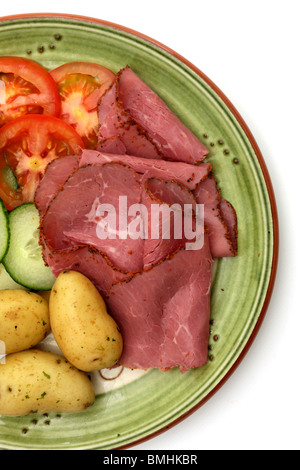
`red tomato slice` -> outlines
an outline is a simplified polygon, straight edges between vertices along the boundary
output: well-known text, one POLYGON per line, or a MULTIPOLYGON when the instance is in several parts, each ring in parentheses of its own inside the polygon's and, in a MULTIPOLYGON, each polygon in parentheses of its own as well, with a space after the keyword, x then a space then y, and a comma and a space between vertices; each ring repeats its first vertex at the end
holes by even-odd
POLYGON ((85 62, 71 62, 63 65, 55 69, 50 72, 58 86, 61 99, 61 118, 73 126, 82 138, 86 148, 95 148, 97 144, 97 134, 99 126, 97 112, 97 105, 100 99, 107 89, 111 86, 115 79, 114 73, 101 65, 85 62))
POLYGON ((0 196, 9 211, 24 203, 34 201, 35 192, 47 166, 54 159, 68 155, 80 154, 81 150, 84 146, 82 140, 73 127, 58 118, 41 115, 30 115, 17 118, 4 125, 0 130, 0 196), (18 187, 14 188, 10 185, 5 177, 7 167, 10 167, 14 174, 17 182, 18 187))
POLYGON ((29 114, 41 114, 59 116, 60 112, 60 98, 56 84, 49 72, 41 65, 29 59, 18 57, 0 57, 0 127, 12 119, 29 114))

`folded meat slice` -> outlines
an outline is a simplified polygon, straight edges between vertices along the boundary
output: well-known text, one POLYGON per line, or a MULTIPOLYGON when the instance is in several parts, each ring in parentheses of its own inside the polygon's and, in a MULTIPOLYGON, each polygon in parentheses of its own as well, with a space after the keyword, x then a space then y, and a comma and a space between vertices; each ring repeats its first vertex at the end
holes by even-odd
MULTIPOLYGON (((179 162, 170 162, 162 160, 148 159, 133 156, 103 152, 99 152, 94 150, 83 150, 81 156, 66 156, 52 161, 48 166, 36 192, 35 197, 35 204, 42 216, 51 200, 74 170, 88 164, 99 165, 112 162, 122 163, 132 168, 143 177, 141 181, 145 181, 149 178, 155 178, 180 182, 191 190, 195 189, 197 185, 207 177, 211 170, 211 165, 208 163, 202 163, 197 166, 179 162)), ((106 146, 119 146, 119 141, 112 139, 106 146)), ((121 151, 121 146, 117 148, 121 151)))
POLYGON ((56 278, 63 270, 71 270, 80 272, 92 281, 102 296, 105 297, 112 284, 127 278, 130 278, 132 274, 128 274, 116 269, 104 254, 99 251, 98 250, 88 246, 78 246, 71 249, 56 251, 47 245, 47 241, 43 235, 41 235, 40 242, 43 248, 43 257, 46 264, 50 268, 56 278))
POLYGON ((99 142, 117 135, 126 147, 126 153, 147 158, 162 158, 167 160, 191 163, 197 163, 202 161, 208 153, 207 149, 197 137, 187 128, 158 95, 127 66, 117 74, 116 82, 104 96, 98 105, 98 111, 100 128, 99 133, 99 142))
MULTIPOLYGON (((56 194, 44 215, 41 222, 42 232, 47 241, 47 245, 54 251, 61 251, 80 246, 88 245, 93 246, 106 255, 113 265, 119 269, 130 272, 135 272, 143 269, 143 239, 133 239, 127 236, 127 226, 121 227, 118 221, 122 219, 120 212, 123 208, 120 203, 120 196, 126 199, 126 207, 141 203, 142 189, 134 171, 130 168, 118 163, 109 163, 101 166, 88 165, 75 170, 56 194)), ((128 215, 128 225, 135 219, 128 215)))
MULTIPOLYGON (((76 169, 66 180, 52 199, 42 218, 41 229, 44 244, 53 253, 63 253, 84 246, 91 246, 103 254, 113 266, 122 271, 131 273, 150 268, 188 243, 192 243, 196 235, 195 220, 196 201, 191 191, 177 182, 159 180, 154 178, 140 182, 140 176, 131 168, 119 163, 105 163, 101 165, 87 165, 76 169), (187 223, 190 231, 185 231, 187 223), (191 211, 185 210, 186 205, 191 211)), ((52 267, 52 260, 47 262, 52 267)), ((64 164, 64 170, 68 167, 64 164)), ((65 179, 65 175, 60 178, 65 179)))
POLYGON ((72 174, 74 170, 78 168, 79 162, 79 158, 76 154, 76 156, 67 156, 56 159, 49 163, 46 169, 44 176, 40 182, 35 194, 34 202, 39 211, 40 216, 42 216, 46 210, 52 199, 58 191, 60 187, 64 184, 67 178, 72 174))
POLYGON ((116 154, 125 155, 127 150, 125 146, 120 137, 116 136, 109 138, 103 140, 98 144, 97 149, 100 152, 105 152, 111 154, 116 154))
POLYGON ((120 162, 132 168, 138 173, 143 175, 143 181, 149 178, 156 178, 171 181, 176 181, 184 185, 189 189, 193 190, 202 181, 208 176, 212 168, 210 163, 202 163, 198 165, 193 165, 182 162, 171 162, 162 160, 142 158, 130 155, 114 154, 92 150, 83 150, 80 160, 79 166, 83 166, 87 164, 101 164, 111 162, 120 162))
POLYGON ((98 136, 99 143, 98 148, 108 148, 109 151, 115 152, 116 145, 128 154, 132 154, 139 157, 160 159, 162 156, 144 129, 137 123, 131 117, 124 109, 118 97, 118 84, 116 81, 107 92, 103 96, 98 106, 99 131, 98 136))
POLYGON ((228 257, 235 256, 236 252, 233 246, 229 230, 222 216, 220 205, 222 200, 220 192, 215 179, 211 174, 210 176, 200 183, 194 191, 194 193, 197 203, 204 205, 204 210, 205 214, 204 216, 205 224, 208 230, 210 247, 213 258, 228 257))
POLYGON ((230 202, 223 198, 222 198, 220 202, 220 209, 221 215, 228 229, 233 250, 233 254, 236 255, 237 253, 238 248, 237 235, 238 232, 237 227, 237 217, 236 212, 234 208, 230 202))
POLYGON ((138 173, 143 176, 142 181, 152 178, 156 178, 167 181, 176 181, 182 184, 187 188, 194 191, 194 195, 197 203, 205 205, 204 212, 205 223, 210 233, 210 242, 212 253, 214 258, 233 256, 237 255, 237 220, 235 211, 232 205, 221 197, 221 193, 211 172, 211 165, 208 163, 202 163, 197 165, 193 165, 181 162, 172 162, 161 160, 147 159, 126 155, 118 155, 94 151, 96 150, 83 150, 80 160, 79 166, 89 164, 101 164, 107 162, 121 162, 131 167, 138 173))
POLYGON ((159 262, 171 256, 175 252, 185 247, 190 247, 191 244, 204 233, 204 227, 203 220, 199 220, 199 228, 196 223, 197 204, 193 193, 183 186, 176 182, 160 180, 153 178, 146 181, 142 199, 142 202, 147 211, 147 236, 144 242, 144 270, 150 269, 159 262))
MULTIPOLYGON (((130 167, 138 173, 141 182, 145 182, 150 179, 156 179, 180 183, 190 190, 195 190, 194 194, 197 203, 205 205, 204 217, 206 225, 210 232, 210 241, 213 257, 235 256, 237 252, 237 219, 235 211, 231 204, 222 198, 216 182, 211 173, 211 164, 203 163, 196 165, 192 165, 180 162, 170 162, 162 160, 152 160, 126 155, 118 155, 83 149, 82 156, 69 156, 57 159, 50 163, 36 192, 35 203, 42 216, 50 202, 64 183, 76 168, 88 165, 101 165, 105 163, 121 163, 130 167)), ((166 191, 164 197, 168 196, 166 191)))
POLYGON ((203 248, 197 251, 191 251, 181 250, 168 259, 160 263, 152 269, 136 275, 129 280, 119 282, 113 285, 109 292, 107 299, 108 310, 118 323, 124 335, 124 348, 120 363, 127 367, 144 369, 157 368, 164 370, 178 366, 183 373, 191 368, 198 367, 206 363, 208 355, 210 304, 211 272, 212 259, 206 236, 203 248))
MULTIPOLYGON (((102 296, 105 296, 113 283, 130 276, 114 266, 110 261, 106 255, 95 248, 87 245, 77 246, 68 246, 63 249, 53 249, 48 240, 49 234, 47 229, 47 225, 43 222, 45 214, 52 200, 59 192, 69 177, 78 167, 78 160, 74 157, 64 157, 55 160, 49 164, 42 180, 36 193, 35 202, 40 214, 41 220, 41 226, 40 243, 42 247, 43 257, 46 265, 50 267, 53 274, 57 277, 62 270, 72 270, 80 272, 89 278, 97 288, 102 296)), ((64 206, 64 210, 67 210, 68 204, 67 200, 64 206)))

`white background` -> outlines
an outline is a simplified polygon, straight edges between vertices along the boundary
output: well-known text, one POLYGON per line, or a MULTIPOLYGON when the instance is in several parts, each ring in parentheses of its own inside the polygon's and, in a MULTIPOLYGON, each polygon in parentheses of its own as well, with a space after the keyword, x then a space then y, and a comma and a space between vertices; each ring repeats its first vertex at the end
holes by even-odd
POLYGON ((46 12, 69 13, 94 17, 126 26, 154 38, 177 52, 193 63, 218 85, 239 111, 253 133, 265 159, 275 189, 280 225, 280 255, 275 289, 264 322, 252 347, 229 381, 202 407, 185 420, 168 431, 133 448, 152 450, 202 449, 211 450, 300 449, 299 421, 300 417, 300 359, 299 355, 300 333, 300 310, 297 301, 300 289, 298 268, 299 258, 299 199, 300 177, 299 169, 300 151, 300 74, 299 70, 300 54, 299 0, 152 0, 148 2, 141 0, 121 0, 80 2, 51 0, 43 10, 45 2, 26 0, 26 2, 1 2, 0 16, 23 13, 46 12))

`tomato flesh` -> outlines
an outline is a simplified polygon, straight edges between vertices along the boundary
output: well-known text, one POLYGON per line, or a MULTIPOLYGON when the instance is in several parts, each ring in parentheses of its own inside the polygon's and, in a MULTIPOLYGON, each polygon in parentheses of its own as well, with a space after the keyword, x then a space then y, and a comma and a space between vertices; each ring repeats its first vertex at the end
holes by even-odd
POLYGON ((34 114, 41 114, 59 116, 60 112, 60 99, 58 90, 55 82, 48 71, 39 64, 31 60, 17 57, 0 57, 0 127, 12 120, 23 115, 34 114))
POLYGON ((111 85, 115 79, 115 75, 109 70, 99 65, 90 63, 78 62, 74 62, 65 64, 50 72, 58 86, 59 93, 61 98, 61 118, 74 127, 77 132, 81 136, 86 148, 95 149, 98 141, 97 137, 99 126, 97 111, 97 105, 102 96, 111 85))
POLYGON ((0 76, 0 81, 5 85, 2 85, 3 89, 5 86, 5 93, 6 95, 0 108, 0 127, 10 120, 11 120, 26 114, 43 114, 43 108, 33 102, 28 102, 27 97, 32 94, 36 95, 38 91, 34 85, 19 77, 14 74, 1 74, 0 76))
POLYGON ((48 164, 55 159, 68 155, 79 154, 84 146, 82 140, 73 127, 69 125, 60 119, 48 116, 31 115, 21 117, 9 122, 0 129, 0 195, 7 209, 11 210, 23 203, 28 202, 33 202, 36 190, 48 164), (4 170, 8 165, 15 175, 18 185, 18 189, 12 189, 4 177, 4 170))
POLYGON ((73 126, 82 138, 87 148, 95 148, 97 143, 98 121, 97 108, 93 107, 89 109, 85 102, 85 97, 90 95, 94 91, 101 87, 97 78, 96 78, 79 74, 69 74, 59 85, 59 91, 61 98, 61 118, 73 126))

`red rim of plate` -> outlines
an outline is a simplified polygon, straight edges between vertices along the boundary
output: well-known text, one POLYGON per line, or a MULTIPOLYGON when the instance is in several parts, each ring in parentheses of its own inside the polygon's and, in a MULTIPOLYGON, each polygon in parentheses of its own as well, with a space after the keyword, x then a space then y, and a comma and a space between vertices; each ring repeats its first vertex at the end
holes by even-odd
POLYGON ((166 426, 144 437, 126 445, 116 448, 116 450, 122 450, 135 446, 155 437, 173 427, 188 417, 206 403, 223 385, 227 381, 237 368, 249 350, 261 326, 266 314, 269 305, 273 290, 277 271, 279 247, 279 228, 277 207, 273 187, 265 161, 253 135, 242 117, 235 107, 223 92, 199 69, 185 58, 170 48, 152 38, 132 29, 104 20, 85 16, 60 13, 32 13, 7 16, 0 18, 0 21, 11 21, 20 19, 41 18, 57 18, 84 21, 120 30, 135 36, 152 44, 162 49, 186 65, 204 80, 219 96, 235 117, 245 133, 255 153, 261 168, 267 188, 271 207, 273 226, 273 255, 272 266, 269 283, 264 303, 258 319, 253 331, 244 348, 235 362, 227 373, 207 396, 187 412, 182 415, 166 426))

